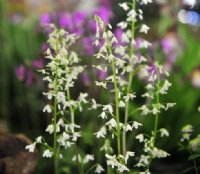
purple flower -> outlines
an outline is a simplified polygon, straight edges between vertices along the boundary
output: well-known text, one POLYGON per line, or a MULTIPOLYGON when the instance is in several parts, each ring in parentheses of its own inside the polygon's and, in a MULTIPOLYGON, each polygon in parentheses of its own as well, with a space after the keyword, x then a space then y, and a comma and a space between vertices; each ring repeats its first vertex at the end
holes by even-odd
POLYGON ((168 62, 173 64, 175 62, 176 58, 176 54, 178 46, 177 38, 173 35, 167 35, 166 37, 162 39, 161 44, 162 49, 164 53, 165 53, 169 60, 170 61, 168 62))
POLYGON ((168 58, 170 63, 174 64, 173 63, 175 62, 176 58, 176 54, 172 52, 173 53, 170 53, 168 58))
POLYGON ((158 66, 157 68, 156 64, 152 64, 148 69, 147 71, 149 75, 148 78, 149 81, 152 82, 153 82, 157 79, 158 75, 158 66))
POLYGON ((154 64, 152 64, 148 69, 148 73, 153 74, 157 74, 158 73, 158 69, 156 65, 154 64))
POLYGON ((31 86, 33 82, 34 78, 34 76, 32 72, 33 71, 28 70, 30 71, 27 71, 27 78, 25 83, 27 86, 31 86))
POLYGON ((32 66, 37 69, 40 69, 44 67, 44 62, 43 58, 39 58, 41 59, 33 60, 32 62, 32 66))
POLYGON ((142 40, 141 38, 136 38, 135 43, 135 49, 139 50, 140 48, 140 47, 142 40))
POLYGON ((74 33, 79 36, 83 35, 84 33, 84 28, 80 26, 76 26, 72 29, 74 30, 69 31, 73 33, 74 33))
POLYGON ((23 81, 25 77, 26 69, 24 65, 22 65, 18 66, 15 70, 15 73, 17 77, 20 81, 23 81))
POLYGON ((123 43, 122 38, 123 30, 120 28, 116 28, 114 33, 116 38, 117 38, 118 43, 115 43, 115 45, 118 45, 125 46, 128 44, 124 42, 123 43))
POLYGON ((72 17, 73 26, 73 30, 71 30, 71 32, 76 33, 78 35, 82 35, 84 33, 84 29, 83 24, 85 23, 86 19, 86 13, 78 11, 74 13, 72 17))
POLYGON ((178 45, 177 38, 173 35, 168 35, 166 36, 162 39, 161 44, 163 51, 165 54, 169 54, 173 52, 175 52, 176 48, 177 50, 178 45))
POLYGON ((107 72, 100 70, 98 70, 97 73, 98 79, 101 81, 105 80, 105 79, 107 76, 107 72))
POLYGON ((96 22, 92 19, 88 21, 88 25, 89 31, 90 29, 93 34, 97 33, 96 32, 96 22))
POLYGON ((41 51, 44 52, 49 48, 49 45, 46 43, 42 43, 41 47, 41 51))
POLYGON ((169 40, 166 38, 164 38, 161 42, 161 47, 162 45, 163 52, 167 54, 167 53, 171 52, 171 48, 169 40))
POLYGON ((94 49, 92 44, 94 41, 94 39, 90 37, 86 37, 84 38, 83 39, 83 46, 87 55, 90 56, 94 55, 94 49))
POLYGON ((83 24, 85 21, 87 15, 86 14, 86 13, 78 11, 74 13, 72 17, 73 21, 73 22, 76 26, 80 26, 83 25, 83 24))
POLYGON ((51 22, 51 18, 49 13, 43 13, 40 17, 40 25, 42 26, 48 24, 52 23, 51 22))
POLYGON ((124 31, 120 28, 116 28, 115 33, 115 35, 118 41, 121 41, 122 36, 123 32, 124 31))
POLYGON ((108 23, 110 18, 112 14, 111 10, 109 8, 101 7, 99 8, 94 10, 94 15, 98 15, 102 20, 104 23, 105 24, 107 24, 108 23))
POLYGON ((73 28, 73 24, 71 15, 69 13, 65 13, 60 15, 59 24, 61 28, 65 28, 69 30, 70 32, 73 28))
POLYGON ((108 8, 110 8, 111 5, 109 0, 99 0, 100 4, 105 7, 108 8))
POLYGON ((82 79, 85 86, 90 86, 91 82, 90 78, 87 72, 83 72, 82 75, 82 79))

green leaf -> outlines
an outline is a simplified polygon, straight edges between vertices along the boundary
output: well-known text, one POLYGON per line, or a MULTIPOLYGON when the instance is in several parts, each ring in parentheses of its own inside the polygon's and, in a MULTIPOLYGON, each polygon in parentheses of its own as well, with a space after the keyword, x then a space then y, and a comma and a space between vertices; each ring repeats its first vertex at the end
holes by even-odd
POLYGON ((192 154, 194 155, 190 155, 189 160, 193 160, 200 157, 200 154, 192 154))

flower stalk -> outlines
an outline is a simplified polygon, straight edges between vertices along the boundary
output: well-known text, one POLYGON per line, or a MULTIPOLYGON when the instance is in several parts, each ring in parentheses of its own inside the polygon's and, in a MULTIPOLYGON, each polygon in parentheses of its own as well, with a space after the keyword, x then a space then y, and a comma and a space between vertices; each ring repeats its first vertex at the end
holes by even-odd
MULTIPOLYGON (((134 17, 131 23, 131 38, 132 40, 130 44, 130 51, 129 56, 131 59, 134 53, 134 45, 132 41, 134 41, 135 37, 135 20, 134 17)), ((124 124, 126 128, 128 120, 129 114, 129 99, 125 104, 125 115, 124 124)), ((134 74, 134 72, 132 71, 129 73, 128 80, 127 94, 129 94, 132 86, 132 81, 134 74)), ((126 153, 127 148, 126 145, 126 131, 127 130, 123 129, 122 141, 123 147, 123 155, 127 154, 126 153)), ((135 12, 136 6, 136 1, 134 0, 132 2, 132 8, 135 12)), ((130 64, 133 64, 133 62, 130 62, 130 64)))
MULTIPOLYGON (((156 143, 157 134, 158 128, 159 115, 158 111, 155 117, 154 127, 153 138, 153 149, 156 143)), ((157 83, 156 87, 157 85, 156 98, 156 105, 159 105, 160 103, 160 96, 158 88, 159 90, 160 88, 160 84, 159 75, 158 77, 157 83)))
MULTIPOLYGON (((57 128, 57 94, 58 90, 57 92, 58 78, 58 66, 56 65, 55 81, 54 86, 55 91, 54 104, 53 120, 54 130, 54 139, 53 143, 54 157, 54 173, 57 174, 58 174, 58 161, 57 157, 58 157, 57 153, 59 153, 57 147, 57 130, 56 132, 57 128)), ((56 53, 57 55, 57 51, 56 49, 56 53)))
POLYGON ((119 96, 118 96, 119 94, 117 84, 116 76, 116 72, 114 63, 114 59, 112 62, 112 69, 114 77, 114 81, 115 95, 115 104, 116 114, 117 130, 117 143, 118 155, 122 154, 121 153, 121 138, 120 123, 119 108, 119 96))

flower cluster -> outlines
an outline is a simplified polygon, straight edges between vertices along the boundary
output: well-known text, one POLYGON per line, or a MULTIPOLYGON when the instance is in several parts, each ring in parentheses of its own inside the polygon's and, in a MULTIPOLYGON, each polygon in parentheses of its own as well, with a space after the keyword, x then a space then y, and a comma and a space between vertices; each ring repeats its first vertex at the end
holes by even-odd
POLYGON ((74 113, 76 109, 82 110, 82 105, 86 103, 87 93, 80 93, 79 97, 75 100, 71 98, 70 93, 71 88, 74 87, 74 82, 78 77, 79 74, 84 70, 83 66, 78 65, 79 61, 78 55, 73 51, 69 48, 77 41, 77 36, 73 34, 68 33, 62 29, 58 30, 51 24, 52 31, 49 35, 49 41, 48 39, 49 48, 45 51, 47 62, 48 62, 44 69, 38 71, 42 73, 44 82, 47 82, 48 91, 43 93, 50 102, 44 107, 43 111, 53 115, 52 121, 46 129, 46 133, 47 132, 54 135, 54 142, 53 147, 47 143, 43 137, 39 136, 34 143, 26 147, 30 152, 34 151, 36 144, 42 144, 47 148, 43 153, 43 157, 50 157, 54 156, 55 160, 57 160, 58 156, 62 157, 59 150, 62 146, 65 149, 70 147, 73 143, 74 145, 80 136, 81 137, 80 129, 79 125, 75 124, 75 113, 74 113))
POLYGON ((44 64, 44 59, 42 58, 38 58, 40 59, 33 60, 31 63, 31 67, 28 67, 22 64, 17 67, 16 67, 15 71, 16 77, 17 77, 19 81, 24 81, 26 85, 27 86, 31 86, 33 82, 33 81, 37 79, 37 74, 33 72, 33 68, 35 71, 35 69, 39 69, 43 68, 44 64))
MULTIPOLYGON (((136 136, 140 143, 144 143, 144 154, 141 154, 138 162, 135 166, 144 168, 145 172, 148 173, 151 162, 154 158, 163 158, 168 156, 168 153, 156 147, 156 141, 157 133, 160 132, 160 137, 169 136, 168 130, 162 128, 158 130, 158 115, 163 110, 167 110, 175 105, 174 103, 168 103, 162 104, 160 101, 160 95, 166 95, 171 83, 164 78, 169 74, 164 71, 163 67, 156 62, 150 65, 144 55, 135 53, 135 49, 142 50, 149 48, 152 44, 144 39, 140 39, 139 42, 135 40, 135 34, 136 26, 143 18, 143 13, 141 9, 136 10, 136 2, 132 0, 132 3, 126 3, 126 2, 119 4, 127 13, 126 21, 123 21, 118 24, 122 32, 120 35, 121 38, 117 38, 112 32, 112 26, 109 24, 106 25, 100 17, 95 16, 96 24, 96 38, 94 45, 99 46, 99 51, 95 56, 100 63, 100 65, 94 67, 110 74, 104 81, 96 81, 96 85, 108 90, 114 97, 114 101, 106 105, 102 105, 102 111, 99 117, 107 122, 95 134, 97 138, 108 138, 110 132, 112 136, 116 141, 117 149, 117 153, 113 154, 112 149, 111 154, 106 153, 107 165, 122 173, 125 171, 131 171, 126 165, 129 158, 135 155, 135 153, 126 149, 126 136, 127 132, 137 130, 142 124, 135 121, 129 121, 129 103, 135 100, 136 96, 136 92, 132 92, 132 80, 134 75, 138 72, 139 78, 145 79, 147 83, 146 88, 146 92, 141 96, 146 98, 147 103, 138 108, 138 111, 141 111, 141 115, 145 115, 150 114, 155 115, 155 126, 151 136, 146 137, 142 132, 136 136), (127 156, 127 153, 132 154, 127 156), (124 117, 123 114, 123 109, 124 111, 124 117)), ((150 28, 145 23, 139 26, 139 32, 147 34, 150 28)), ((153 1, 139 1, 140 5, 145 5, 153 1)))
POLYGON ((187 152, 189 155, 189 160, 192 160, 193 164, 193 167, 190 169, 188 170, 194 170, 196 174, 197 173, 198 173, 199 164, 196 162, 199 160, 200 152, 200 134, 194 136, 194 129, 192 125, 188 124, 184 126, 181 131, 182 135, 179 145, 180 149, 178 150, 182 150, 187 151, 187 152))
POLYGON ((181 143, 182 148, 184 147, 186 150, 196 152, 198 153, 199 152, 200 142, 200 135, 198 135, 194 138, 192 138, 194 131, 194 129, 192 125, 188 124, 189 125, 186 125, 182 128, 181 133, 182 131, 182 136, 181 140, 182 144, 181 143), (184 146, 184 144, 188 144, 185 147, 184 146))

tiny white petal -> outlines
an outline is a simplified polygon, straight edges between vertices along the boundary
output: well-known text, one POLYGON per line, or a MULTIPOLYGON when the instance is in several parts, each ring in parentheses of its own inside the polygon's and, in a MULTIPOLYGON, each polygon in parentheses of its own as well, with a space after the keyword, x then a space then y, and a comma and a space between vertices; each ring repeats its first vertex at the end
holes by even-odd
POLYGON ((42 143, 42 136, 40 136, 36 138, 36 142, 38 143, 42 143))
POLYGON ((30 152, 34 152, 36 144, 34 143, 29 145, 28 145, 24 148, 30 152))
POLYGON ((112 116, 113 112, 113 108, 112 105, 108 104, 109 105, 104 105, 103 107, 103 111, 107 111, 105 110, 109 111, 109 112, 112 116))
POLYGON ((138 129, 139 126, 142 126, 142 124, 138 122, 134 121, 132 126, 136 129, 138 129))
POLYGON ((99 173, 97 174, 104 172, 105 171, 103 167, 99 164, 98 164, 95 170, 95 173, 99 173))
POLYGON ((143 24, 140 29, 140 32, 143 33, 147 34, 149 30, 150 29, 147 25, 143 24))
POLYGON ((159 94, 167 94, 167 91, 172 84, 167 80, 165 80, 164 83, 159 92, 161 93, 159 94))
POLYGON ((124 159, 125 161, 125 163, 126 165, 129 158, 130 157, 131 157, 135 156, 135 152, 127 151, 124 159))
POLYGON ((126 12, 129 8, 128 4, 124 2, 125 3, 120 3, 119 6, 122 7, 126 12))
POLYGON ((50 105, 46 105, 43 110, 43 112, 46 112, 51 113, 52 111, 52 109, 50 105))
POLYGON ((139 142, 143 142, 144 140, 144 135, 142 134, 138 134, 136 137, 137 140, 138 138, 139 142))
POLYGON ((97 138, 105 138, 105 136, 107 132, 105 127, 103 127, 96 133, 95 134, 97 138))
POLYGON ((108 125, 114 128, 117 126, 116 120, 113 118, 111 119, 105 124, 108 125))
POLYGON ((169 132, 164 128, 162 128, 160 129, 161 137, 167 136, 168 137, 169 136, 169 132))
POLYGON ((54 131, 54 125, 51 124, 50 126, 49 124, 45 131, 50 133, 51 135, 54 131))
POLYGON ((53 152, 51 152, 51 151, 47 149, 47 150, 44 151, 42 156, 44 157, 51 158, 53 156, 53 152))
POLYGON ((125 103, 122 101, 119 102, 119 107, 123 108, 124 106, 125 108, 125 103))
POLYGON ((131 131, 133 130, 131 129, 133 129, 131 125, 127 124, 126 127, 126 132, 131 131))
POLYGON ((94 161, 94 155, 87 154, 83 160, 83 163, 88 163, 90 161, 94 161))
POLYGON ((106 119, 107 117, 106 113, 104 112, 103 112, 99 115, 102 119, 106 119))
POLYGON ((142 115, 146 115, 150 113, 150 112, 149 108, 145 105, 144 105, 138 109, 142 111, 142 115))

